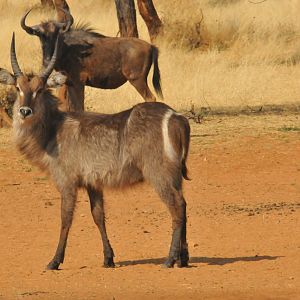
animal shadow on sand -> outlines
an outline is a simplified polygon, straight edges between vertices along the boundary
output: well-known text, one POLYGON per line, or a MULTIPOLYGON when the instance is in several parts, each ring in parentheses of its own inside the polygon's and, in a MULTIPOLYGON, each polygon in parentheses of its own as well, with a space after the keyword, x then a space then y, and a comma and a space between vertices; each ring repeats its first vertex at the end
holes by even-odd
MULTIPOLYGON (((268 256, 266 255, 262 256, 254 255, 256 256, 236 257, 229 258, 217 257, 190 257, 189 263, 192 264, 198 264, 202 263, 210 265, 217 265, 221 266, 237 262, 255 262, 265 260, 275 260, 284 256, 268 256)), ((166 258, 155 258, 153 259, 132 260, 130 261, 120 261, 116 263, 117 265, 121 267, 126 266, 143 265, 148 264, 161 265, 165 262, 166 258)), ((191 267, 196 267, 195 265, 191 265, 191 267)))

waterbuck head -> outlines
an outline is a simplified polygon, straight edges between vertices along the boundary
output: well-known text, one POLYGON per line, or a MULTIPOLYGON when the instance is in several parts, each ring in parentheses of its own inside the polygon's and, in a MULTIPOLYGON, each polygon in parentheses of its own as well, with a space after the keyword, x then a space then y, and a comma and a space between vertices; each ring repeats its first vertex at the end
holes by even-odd
POLYGON ((10 53, 11 63, 13 74, 4 69, 0 69, 0 83, 16 86, 18 97, 15 106, 15 112, 22 121, 25 122, 33 119, 37 112, 40 112, 43 107, 43 95, 47 90, 48 87, 56 87, 64 84, 67 77, 60 73, 57 73, 50 77, 55 65, 59 39, 57 38, 53 55, 47 67, 38 75, 27 75, 22 72, 19 66, 16 55, 15 46, 15 35, 13 34, 10 53))
POLYGON ((52 56, 54 51, 55 43, 59 34, 62 34, 70 30, 74 20, 72 16, 69 11, 61 8, 58 9, 63 12, 65 17, 63 18, 60 17, 61 21, 55 21, 51 20, 51 21, 44 22, 40 24, 32 26, 31 27, 26 25, 26 19, 31 10, 28 11, 22 18, 20 23, 23 30, 24 30, 31 35, 35 35, 39 37, 42 49, 43 55, 43 66, 48 65, 52 56))

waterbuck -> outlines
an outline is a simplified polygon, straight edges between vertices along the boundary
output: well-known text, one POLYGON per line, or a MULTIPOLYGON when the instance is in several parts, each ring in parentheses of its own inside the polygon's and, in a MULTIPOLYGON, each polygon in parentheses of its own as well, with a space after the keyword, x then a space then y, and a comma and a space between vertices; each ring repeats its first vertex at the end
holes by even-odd
POLYGON ((190 127, 186 118, 178 114, 166 104, 155 102, 148 102, 139 104, 128 110, 113 114, 102 114, 86 112, 63 112, 58 109, 57 98, 51 94, 47 86, 62 85, 67 78, 58 73, 52 78, 48 76, 55 66, 58 41, 53 55, 47 68, 38 76, 29 76, 22 73, 18 64, 15 52, 15 42, 13 36, 11 47, 11 62, 13 74, 1 68, 0 73, 0 82, 15 85, 18 92, 18 97, 14 105, 13 124, 16 144, 21 153, 32 163, 49 173, 61 195, 61 214, 62 221, 59 241, 55 255, 48 265, 47 269, 58 269, 60 264, 64 261, 66 243, 73 216, 78 189, 83 188, 87 190, 90 200, 92 216, 99 229, 103 243, 104 259, 104 267, 114 267, 114 254, 106 233, 103 203, 103 191, 104 187, 121 188, 145 180, 153 186, 163 202, 167 205, 172 218, 173 234, 168 258, 165 263, 165 267, 172 267, 176 261, 180 267, 188 266, 188 247, 186 239, 186 204, 182 191, 182 178, 188 179, 187 174, 186 161, 188 153, 190 136, 190 127))
POLYGON ((160 82, 160 72, 158 64, 158 49, 154 46, 142 40, 135 38, 129 38, 107 37, 101 34, 94 32, 84 25, 72 27, 73 23, 73 18, 69 11, 62 10, 65 14, 66 22, 51 21, 45 22, 31 27, 26 25, 26 18, 30 10, 21 18, 21 27, 29 34, 38 36, 41 41, 43 62, 44 67, 48 64, 53 54, 56 38, 60 32, 62 39, 61 47, 58 52, 55 70, 64 72, 68 78, 67 84, 60 90, 58 96, 62 102, 61 109, 71 111, 80 111, 84 109, 84 89, 85 85, 97 88, 106 89, 114 89, 119 87, 128 81, 132 84, 144 99, 146 101, 156 101, 155 97, 151 92, 148 86, 147 81, 148 74, 152 64, 154 68, 152 81, 155 90, 162 99, 163 99, 160 82))

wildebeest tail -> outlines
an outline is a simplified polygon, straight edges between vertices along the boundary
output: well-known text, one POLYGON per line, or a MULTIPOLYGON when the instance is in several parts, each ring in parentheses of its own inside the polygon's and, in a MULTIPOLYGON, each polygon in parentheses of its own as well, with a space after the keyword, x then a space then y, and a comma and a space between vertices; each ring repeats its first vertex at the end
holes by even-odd
POLYGON ((161 87, 161 83, 160 72, 158 64, 158 59, 159 53, 158 48, 152 45, 152 61, 154 68, 152 82, 155 90, 158 95, 161 99, 163 99, 163 95, 161 87))

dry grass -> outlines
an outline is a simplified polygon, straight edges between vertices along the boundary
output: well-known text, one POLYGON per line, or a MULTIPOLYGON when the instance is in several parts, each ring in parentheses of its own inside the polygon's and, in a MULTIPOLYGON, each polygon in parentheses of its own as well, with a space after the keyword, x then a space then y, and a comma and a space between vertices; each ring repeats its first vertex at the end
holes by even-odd
MULTIPOLYGON (((155 5, 165 25, 165 34, 157 43, 160 49, 160 64, 165 102, 178 109, 189 109, 192 104, 196 107, 241 106, 249 105, 284 104, 297 102, 300 98, 299 80, 300 76, 300 25, 298 18, 300 3, 296 0, 268 0, 260 4, 252 4, 245 0, 196 0, 180 1, 155 0, 155 5), (202 13, 204 17, 201 23, 202 13)), ((19 21, 23 11, 40 1, 2 0, 0 6, 0 20, 2 45, 0 51, 0 66, 9 68, 9 43, 13 29, 17 34, 18 56, 22 66, 28 70, 32 68, 37 71, 40 64, 40 47, 37 38, 29 36, 20 29, 19 21)), ((88 0, 82 1, 68 0, 75 19, 91 23, 96 30, 107 35, 115 36, 118 30, 113 0, 88 0)), ((119 111, 141 101, 141 98, 129 83, 116 90, 100 90, 87 88, 86 103, 89 109, 105 112, 119 111)), ((29 17, 29 23, 33 24, 53 15, 38 11, 29 17)), ((138 25, 141 38, 148 40, 147 29, 139 16, 138 25)))

